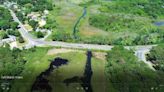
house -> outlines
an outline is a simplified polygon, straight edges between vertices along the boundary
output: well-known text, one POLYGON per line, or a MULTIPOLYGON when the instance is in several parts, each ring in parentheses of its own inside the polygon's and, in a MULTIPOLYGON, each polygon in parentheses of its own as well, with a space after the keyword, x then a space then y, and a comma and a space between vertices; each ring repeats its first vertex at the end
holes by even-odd
POLYGON ((42 16, 37 12, 32 12, 26 16, 32 20, 38 21, 40 16, 42 16))
POLYGON ((39 27, 44 27, 42 26, 46 25, 46 21, 43 19, 42 19, 38 21, 39 25, 39 27))

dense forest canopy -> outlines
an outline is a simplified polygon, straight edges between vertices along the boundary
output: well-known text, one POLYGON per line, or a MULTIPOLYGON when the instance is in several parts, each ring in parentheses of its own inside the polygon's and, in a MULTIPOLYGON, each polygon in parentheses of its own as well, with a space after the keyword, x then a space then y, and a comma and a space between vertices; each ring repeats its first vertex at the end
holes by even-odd
POLYGON ((17 37, 21 37, 21 36, 18 30, 18 25, 20 25, 16 22, 14 22, 14 21, 9 10, 3 7, 0 7, 0 39, 3 39, 8 38, 8 35, 12 35, 17 37))
POLYGON ((52 0, 8 0, 11 1, 15 2, 22 6, 26 6, 24 7, 28 8, 29 11, 44 11, 45 9, 50 10, 52 10, 53 6, 51 5, 53 5, 52 0))
POLYGON ((153 47, 149 54, 148 53, 147 60, 148 60, 154 64, 155 64, 154 67, 158 70, 164 71, 164 44, 160 44, 162 45, 158 45, 157 47, 153 47))
POLYGON ((14 22, 10 13, 10 11, 2 7, 0 7, 0 29, 4 29, 5 30, 11 28, 16 29, 18 25, 18 23, 14 22))
POLYGON ((135 14, 143 16, 149 16, 153 18, 158 18, 156 17, 164 16, 164 1, 162 0, 111 0, 116 2, 113 2, 115 3, 109 4, 108 4, 102 6, 107 8, 105 9, 106 8, 102 8, 102 10, 104 9, 105 12, 116 12, 120 13, 120 12, 124 13, 128 13, 135 14))
MULTIPOLYGON (((163 79, 164 73, 158 73, 158 71, 154 71, 149 68, 148 67, 147 65, 137 59, 137 58, 132 51, 129 51, 125 49, 121 46, 122 47, 115 47, 110 51, 108 52, 107 57, 107 62, 108 62, 106 66, 106 74, 109 81, 110 82, 111 82, 113 86, 117 91, 115 92, 129 92, 136 91, 134 92, 144 91, 149 92, 153 89, 150 88, 158 87, 159 85, 163 85, 164 81, 163 79)), ((156 90, 159 92, 160 92, 164 89, 160 88, 156 90)))
POLYGON ((1 67, 0 72, 1 77, 2 75, 15 76, 19 74, 19 72, 20 74, 24 66, 25 61, 22 56, 22 51, 18 49, 10 50, 9 46, 7 45, 4 47, 0 47, 0 54, 1 52, 0 57, 0 63, 1 67))

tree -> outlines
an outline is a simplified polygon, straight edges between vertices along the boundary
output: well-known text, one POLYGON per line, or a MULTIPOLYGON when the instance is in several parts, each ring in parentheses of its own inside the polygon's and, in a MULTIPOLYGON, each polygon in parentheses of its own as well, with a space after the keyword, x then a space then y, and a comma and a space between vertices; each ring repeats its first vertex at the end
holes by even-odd
POLYGON ((18 30, 8 30, 7 32, 9 35, 13 35, 17 37, 21 36, 21 35, 18 30))
POLYGON ((37 28, 38 24, 38 22, 33 20, 30 20, 29 23, 30 27, 31 25, 34 30, 37 28))
POLYGON ((46 25, 44 27, 47 29, 52 29, 57 27, 57 24, 55 20, 48 18, 47 21, 46 25))
POLYGON ((9 10, 6 9, 2 7, 0 7, 0 29, 4 29, 5 30, 10 28, 10 22, 14 21, 12 19, 12 17, 10 13, 9 10))
POLYGON ((6 47, 0 47, 0 54, 1 52, 0 57, 0 64, 2 64, 1 67, 0 72, 0 76, 5 75, 11 76, 15 76, 21 73, 23 69, 24 65, 24 63, 22 61, 24 60, 22 56, 21 58, 21 54, 22 54, 20 50, 18 51, 20 52, 15 54, 16 50, 12 51, 12 50, 9 49, 11 48, 4 46, 6 47))
POLYGON ((1 29, 5 30, 10 28, 10 23, 6 20, 1 20, 0 23, 0 29, 1 29))
POLYGON ((54 32, 52 36, 52 40, 55 41, 67 41, 71 39, 72 39, 69 33, 62 31, 64 30, 59 30, 61 31, 54 32))
POLYGON ((152 48, 150 52, 147 56, 147 60, 153 63, 155 68, 158 70, 160 70, 164 72, 164 44, 159 45, 157 46, 152 48))
POLYGON ((2 39, 4 39, 8 38, 8 35, 5 33, 0 34, 2 35, 2 39))
POLYGON ((42 32, 38 31, 37 34, 38 39, 39 38, 43 38, 44 36, 44 34, 42 32))
MULTIPOLYGON (((143 91, 150 92, 150 88, 157 86, 160 80, 160 84, 162 84, 164 83, 164 79, 163 79, 159 77, 164 77, 164 73, 158 74, 158 72, 155 72, 149 68, 146 64, 138 60, 136 56, 135 57, 134 52, 126 49, 122 46, 117 46, 113 48, 112 49, 112 50, 107 52, 107 64, 105 69, 106 75, 109 81, 113 87, 118 91, 115 92, 141 92, 143 91)), ((159 90, 161 89, 158 89, 159 92, 160 92, 159 90)))
POLYGON ((20 11, 16 13, 16 15, 20 21, 24 23, 25 19, 26 19, 24 15, 20 12, 20 11))
POLYGON ((19 43, 24 43, 25 42, 22 36, 21 35, 18 39, 19 43))
POLYGON ((17 28, 19 24, 16 22, 12 22, 11 21, 10 26, 13 30, 17 29, 17 28))

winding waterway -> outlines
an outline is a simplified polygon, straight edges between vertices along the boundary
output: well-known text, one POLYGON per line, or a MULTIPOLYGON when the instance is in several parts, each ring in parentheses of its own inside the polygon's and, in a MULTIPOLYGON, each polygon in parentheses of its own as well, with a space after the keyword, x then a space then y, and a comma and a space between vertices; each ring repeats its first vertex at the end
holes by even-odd
POLYGON ((52 88, 49 84, 49 80, 46 79, 47 75, 48 77, 52 71, 57 68, 68 63, 68 60, 64 59, 57 57, 59 58, 55 58, 51 63, 48 69, 43 72, 38 76, 37 76, 35 81, 33 85, 32 84, 31 92, 35 92, 35 91, 39 92, 45 90, 43 91, 50 92, 52 91, 52 88))
POLYGON ((75 39, 77 38, 77 34, 76 34, 78 30, 78 28, 77 28, 81 20, 81 19, 85 17, 87 13, 87 8, 85 6, 83 9, 83 13, 77 20, 73 28, 73 35, 75 39))

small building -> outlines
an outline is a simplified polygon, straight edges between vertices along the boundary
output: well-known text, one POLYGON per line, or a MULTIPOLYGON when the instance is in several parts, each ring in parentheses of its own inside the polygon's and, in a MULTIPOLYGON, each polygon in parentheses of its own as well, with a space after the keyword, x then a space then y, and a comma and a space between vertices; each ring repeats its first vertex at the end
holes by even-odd
POLYGON ((32 20, 38 21, 40 16, 42 16, 37 12, 32 12, 26 16, 32 20))
POLYGON ((43 19, 42 19, 38 21, 39 25, 39 27, 44 27, 42 26, 46 25, 46 21, 43 19))
POLYGON ((48 10, 44 10, 44 14, 47 15, 49 14, 49 11, 48 10))

